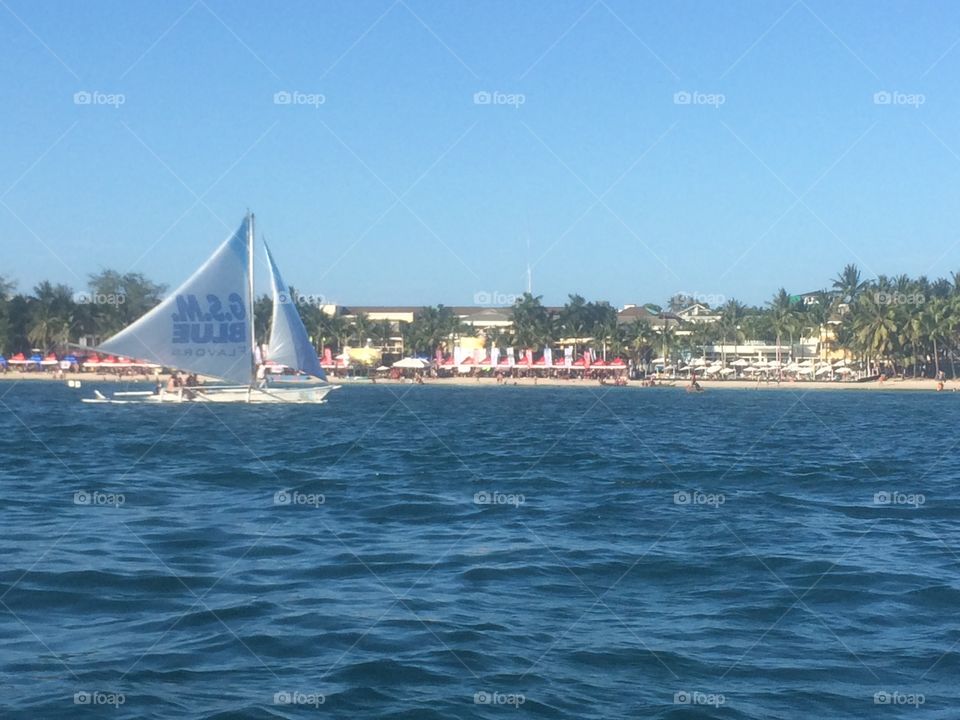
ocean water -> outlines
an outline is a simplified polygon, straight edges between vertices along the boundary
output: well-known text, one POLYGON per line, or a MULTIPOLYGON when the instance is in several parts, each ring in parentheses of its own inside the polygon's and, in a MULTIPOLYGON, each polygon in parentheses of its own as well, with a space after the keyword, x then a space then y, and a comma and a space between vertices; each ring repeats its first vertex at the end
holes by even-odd
POLYGON ((51 384, 0 384, 0 715, 4 718, 425 718, 903 718, 960 716, 960 499, 958 458, 960 395, 946 394, 712 390, 696 396, 675 389, 346 386, 321 407, 91 406, 79 403, 82 392, 51 384))

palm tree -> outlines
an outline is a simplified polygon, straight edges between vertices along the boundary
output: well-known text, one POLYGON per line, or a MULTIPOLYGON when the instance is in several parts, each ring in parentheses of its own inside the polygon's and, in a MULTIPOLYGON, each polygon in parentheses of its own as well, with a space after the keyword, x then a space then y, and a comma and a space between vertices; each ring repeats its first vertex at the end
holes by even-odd
POLYGON ((384 351, 387 347, 394 333, 390 320, 381 320, 374 323, 370 326, 369 334, 377 349, 384 351))
POLYGON ((368 314, 361 312, 357 312, 353 317, 351 322, 352 328, 352 338, 356 341, 356 347, 363 347, 367 344, 368 336, 372 323, 368 314))
POLYGON ((48 281, 43 281, 34 288, 34 296, 30 308, 30 324, 28 332, 28 339, 34 345, 46 351, 50 350, 52 345, 64 345, 69 342, 71 332, 74 322, 74 314, 76 307, 71 288, 63 284, 53 285, 48 281))
POLYGON ((676 333, 674 328, 665 322, 661 327, 659 333, 659 340, 661 345, 665 366, 671 364, 671 352, 676 342, 676 333))
POLYGON ((838 293, 842 301, 852 306, 866 285, 861 279, 861 275, 859 270, 855 264, 848 264, 833 282, 833 287, 838 293))
POLYGON ((549 343, 553 338, 553 331, 547 310, 543 306, 541 302, 541 296, 534 296, 529 293, 524 293, 515 303, 512 309, 512 316, 514 327, 514 338, 518 346, 522 348, 533 348, 549 343))
POLYGON ((637 364, 645 366, 649 365, 653 349, 653 344, 657 335, 648 321, 638 318, 626 328, 624 335, 627 343, 633 352, 634 360, 637 364))
POLYGON ((942 343, 951 333, 953 322, 950 305, 942 299, 935 298, 925 303, 921 311, 915 314, 918 318, 920 327, 932 346, 932 353, 935 365, 935 373, 939 378, 940 368, 940 358, 942 343))
POLYGON ((734 341, 735 355, 739 354, 738 342, 744 337, 740 326, 745 316, 746 306, 735 299, 731 297, 720 309, 721 318, 720 323, 720 327, 722 339, 722 362, 726 364, 725 348, 727 339, 732 336, 734 341))
POLYGON ((321 353, 328 342, 332 344, 335 350, 342 350, 345 345, 350 332, 350 326, 346 319, 341 315, 334 313, 322 313, 320 317, 319 322, 315 329, 315 334, 318 340, 318 349, 321 353))
POLYGON ((884 360, 889 360, 893 352, 898 329, 895 321, 893 306, 879 302, 867 292, 858 297, 854 318, 854 339, 866 358, 869 372, 872 361, 882 362, 884 360))
POLYGON ((558 328, 564 338, 573 340, 574 355, 578 354, 578 340, 587 336, 589 320, 589 310, 585 299, 578 294, 570 294, 567 302, 561 310, 558 319, 558 328))
POLYGON ((797 319, 795 313, 793 300, 783 287, 778 292, 769 303, 771 318, 776 335, 776 359, 779 365, 781 359, 781 340, 784 332, 792 332, 797 319))

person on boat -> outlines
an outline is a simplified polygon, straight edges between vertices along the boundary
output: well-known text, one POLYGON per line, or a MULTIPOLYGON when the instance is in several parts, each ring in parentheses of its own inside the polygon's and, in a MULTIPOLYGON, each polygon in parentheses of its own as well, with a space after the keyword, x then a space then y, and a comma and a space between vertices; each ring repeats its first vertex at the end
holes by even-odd
POLYGON ((179 377, 177 373, 173 372, 170 376, 167 382, 166 388, 167 392, 175 392, 179 389, 180 385, 179 377))
POLYGON ((199 383, 198 384, 198 379, 196 374, 191 373, 187 377, 185 381, 185 387, 197 387, 199 383))

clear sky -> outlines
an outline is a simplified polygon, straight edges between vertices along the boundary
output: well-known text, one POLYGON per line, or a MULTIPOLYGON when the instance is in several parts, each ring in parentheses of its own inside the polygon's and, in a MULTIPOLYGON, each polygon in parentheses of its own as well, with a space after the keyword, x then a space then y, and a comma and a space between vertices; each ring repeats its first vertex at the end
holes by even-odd
POLYGON ((960 266, 960 5, 949 0, 910 2, 779 0, 722 2, 363 0, 270 3, 199 0, 89 2, 1 0, 0 9, 3 160, 0 164, 0 274, 18 279, 22 291, 44 277, 82 288, 87 274, 105 267, 140 271, 171 286, 188 276, 240 221, 246 208, 254 210, 287 281, 302 291, 347 304, 470 304, 478 293, 495 297, 523 291, 529 262, 535 292, 558 304, 571 292, 616 303, 663 301, 677 291, 763 303, 780 285, 796 293, 825 287, 845 263, 857 262, 865 274, 947 275, 960 266))

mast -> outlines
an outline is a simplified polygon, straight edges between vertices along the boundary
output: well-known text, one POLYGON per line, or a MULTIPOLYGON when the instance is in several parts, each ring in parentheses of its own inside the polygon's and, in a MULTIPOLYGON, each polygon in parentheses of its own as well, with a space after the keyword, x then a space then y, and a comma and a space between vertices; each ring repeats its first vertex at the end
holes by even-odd
POLYGON ((253 213, 249 214, 247 247, 248 253, 248 286, 249 328, 251 348, 250 388, 256 385, 256 352, 254 299, 254 252, 253 248, 254 244, 254 227, 255 217, 253 213))

